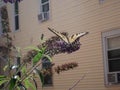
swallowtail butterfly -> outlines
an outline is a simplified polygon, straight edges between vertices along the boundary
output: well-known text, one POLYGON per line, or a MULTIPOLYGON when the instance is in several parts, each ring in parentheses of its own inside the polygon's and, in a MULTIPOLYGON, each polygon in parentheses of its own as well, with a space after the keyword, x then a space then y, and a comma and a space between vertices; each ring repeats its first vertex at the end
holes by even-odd
POLYGON ((73 36, 68 37, 68 35, 65 35, 53 29, 49 28, 48 27, 49 30, 58 36, 64 41, 69 44, 74 43, 72 42, 76 42, 74 41, 85 35, 89 33, 87 32, 83 32, 75 34, 71 35, 73 36))

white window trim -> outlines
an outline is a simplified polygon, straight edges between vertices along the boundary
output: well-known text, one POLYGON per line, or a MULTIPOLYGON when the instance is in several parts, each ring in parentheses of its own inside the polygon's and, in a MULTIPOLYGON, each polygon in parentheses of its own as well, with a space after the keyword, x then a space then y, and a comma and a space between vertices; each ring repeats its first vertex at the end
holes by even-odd
POLYGON ((38 17, 38 21, 39 19, 41 23, 42 22, 47 21, 50 19, 50 0, 49 0, 46 2, 42 3, 42 0, 40 0, 40 11, 38 17), (43 7, 42 6, 48 3, 49 5, 49 11, 47 12, 43 12, 42 9, 43 11, 43 7), (44 18, 44 13, 47 13, 48 17, 49 18, 44 18), (40 18, 42 14, 42 18, 40 19, 39 16, 40 18))
POLYGON ((107 49, 108 51, 107 47, 108 49, 107 43, 107 39, 110 38, 118 36, 120 36, 120 29, 116 29, 116 30, 109 31, 107 32, 103 32, 102 34, 102 38, 103 46, 102 44, 103 48, 103 52, 104 66, 104 71, 105 81, 105 85, 109 85, 108 78, 108 76, 107 76, 109 72, 108 64, 108 60, 107 56, 108 58, 107 49))

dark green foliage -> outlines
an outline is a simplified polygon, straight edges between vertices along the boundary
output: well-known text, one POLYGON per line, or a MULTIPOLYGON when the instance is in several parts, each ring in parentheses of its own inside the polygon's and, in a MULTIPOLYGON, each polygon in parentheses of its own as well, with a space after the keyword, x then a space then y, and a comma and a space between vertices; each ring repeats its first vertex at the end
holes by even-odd
POLYGON ((16 79, 12 78, 11 79, 10 81, 9 84, 10 82, 9 86, 9 90, 14 90, 15 84, 16 86, 16 79))
POLYGON ((44 76, 42 72, 40 70, 36 69, 35 69, 37 73, 38 74, 41 81, 43 87, 44 81, 44 76))

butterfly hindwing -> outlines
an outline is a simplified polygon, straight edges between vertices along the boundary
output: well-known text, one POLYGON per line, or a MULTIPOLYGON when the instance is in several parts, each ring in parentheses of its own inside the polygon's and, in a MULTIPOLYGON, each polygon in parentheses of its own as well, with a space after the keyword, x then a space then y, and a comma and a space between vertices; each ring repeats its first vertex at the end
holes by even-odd
POLYGON ((70 37, 69 38, 69 42, 72 43, 77 39, 87 34, 89 32, 80 32, 82 33, 75 34, 70 37))
POLYGON ((64 41, 67 43, 69 43, 67 36, 66 36, 55 30, 50 28, 48 28, 49 30, 58 36, 64 41))

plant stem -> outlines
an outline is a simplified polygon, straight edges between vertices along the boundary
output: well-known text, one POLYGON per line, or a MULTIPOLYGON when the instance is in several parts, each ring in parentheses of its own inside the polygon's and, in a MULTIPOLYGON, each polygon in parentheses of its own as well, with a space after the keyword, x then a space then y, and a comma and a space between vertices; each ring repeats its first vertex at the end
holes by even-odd
POLYGON ((87 74, 84 74, 72 87, 67 90, 71 90, 76 86, 77 86, 80 81, 83 80, 86 75, 87 74))
POLYGON ((33 70, 41 64, 42 64, 40 60, 35 66, 30 68, 28 71, 26 75, 25 74, 21 80, 21 82, 33 72, 33 70))
POLYGON ((9 35, 6 31, 6 33, 7 37, 6 35, 7 43, 7 49, 8 59, 7 57, 8 63, 8 68, 9 68, 8 72, 11 78, 10 65, 11 67, 10 58, 9 52, 10 54, 9 49, 10 49, 9 46, 9 40, 8 39, 9 35))
MULTIPOLYGON (((42 64, 40 60, 35 66, 30 68, 27 73, 28 74, 23 75, 20 81, 21 82, 23 82, 24 78, 25 80, 27 76, 28 77, 33 71, 33 70, 41 64, 42 64)), ((19 81, 17 81, 15 86, 14 89, 16 88, 19 81)), ((19 71, 18 70, 18 72, 19 72, 19 71)))

